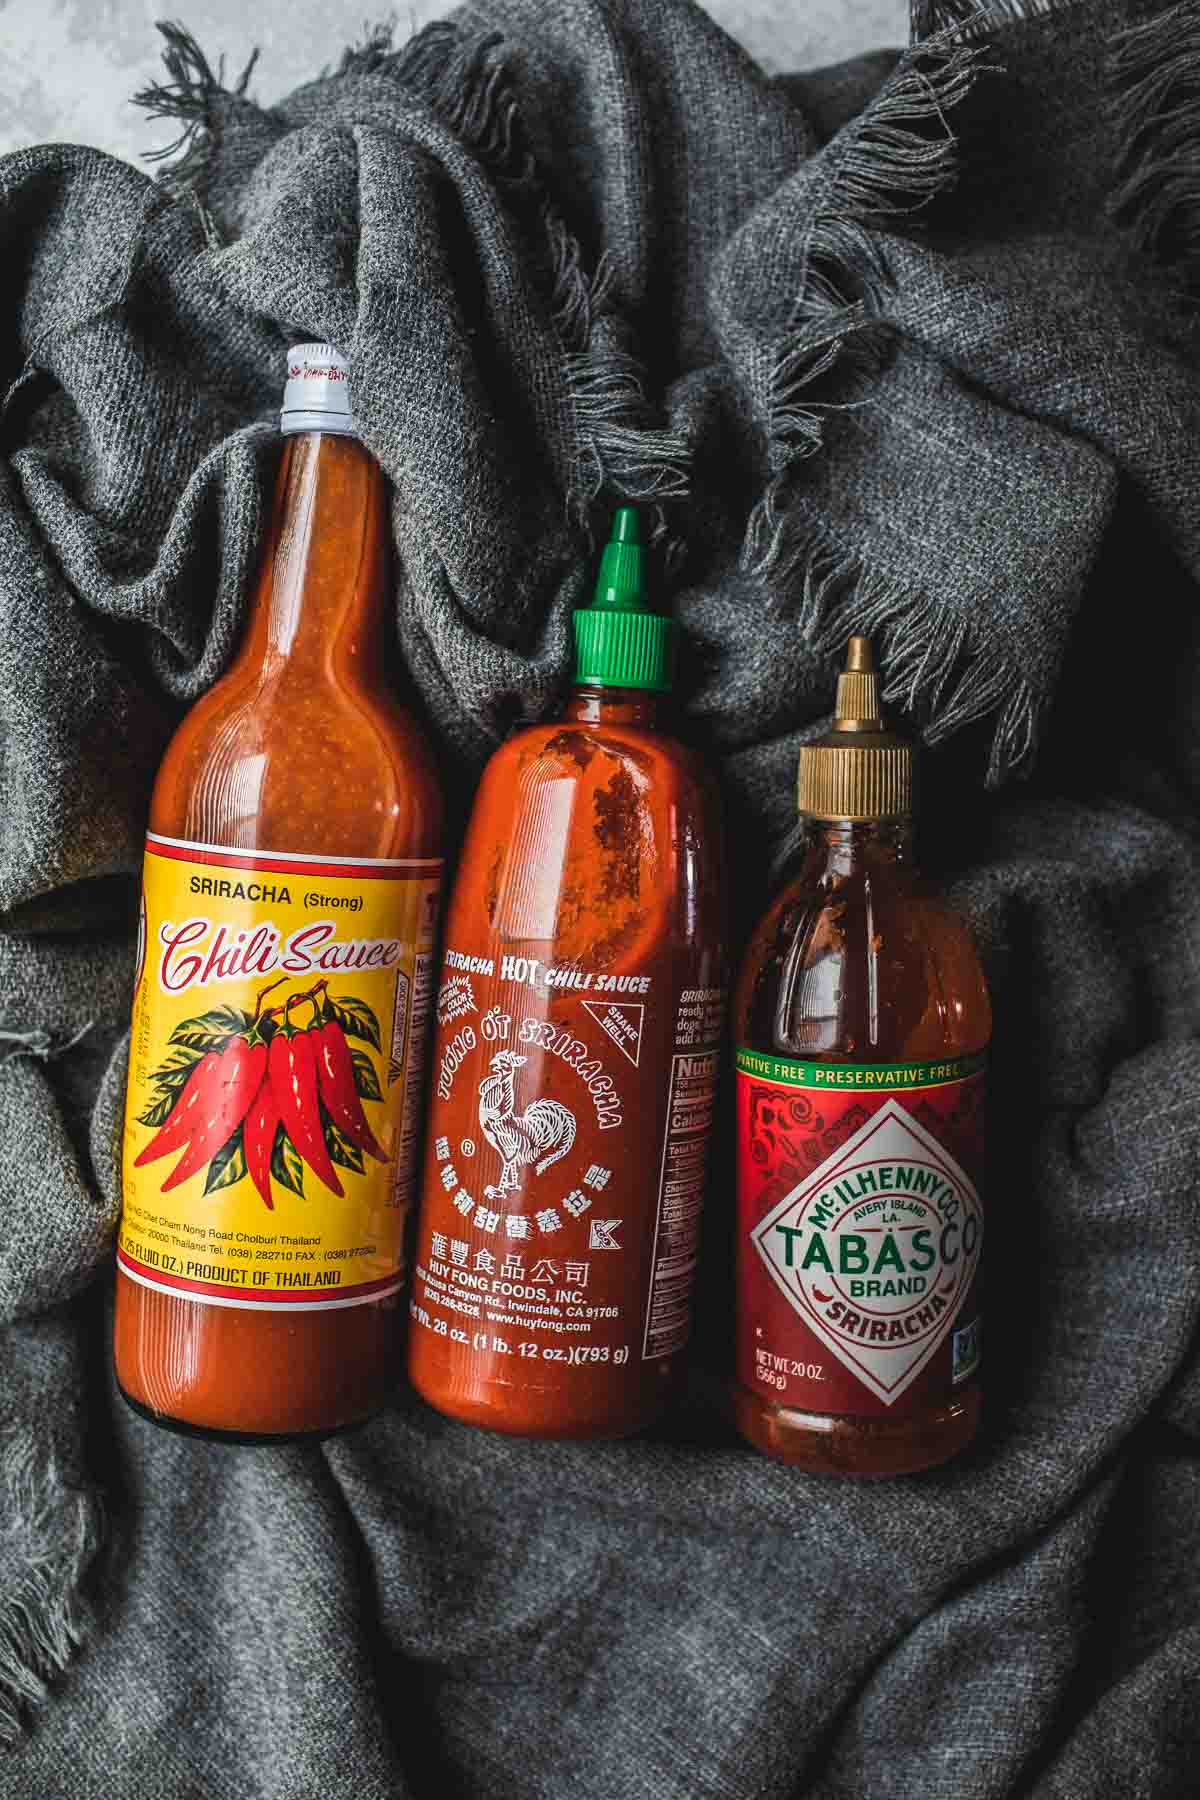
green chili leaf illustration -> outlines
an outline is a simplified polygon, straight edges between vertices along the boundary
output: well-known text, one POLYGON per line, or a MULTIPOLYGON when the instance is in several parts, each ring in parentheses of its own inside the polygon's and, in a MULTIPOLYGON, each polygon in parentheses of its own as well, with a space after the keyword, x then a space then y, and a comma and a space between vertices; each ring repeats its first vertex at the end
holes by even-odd
POLYGON ((303 1160, 281 1124, 277 1131, 271 1157, 271 1175, 282 1185, 303 1198, 303 1160))
POLYGON ((160 1127, 169 1118, 201 1056, 199 1051, 181 1049, 173 1052, 166 1062, 149 1078, 158 1091, 154 1100, 140 1118, 140 1122, 152 1128, 160 1127))
POLYGON ((175 1096, 187 1085, 195 1066, 194 1062, 173 1066, 167 1065, 155 1072, 152 1080, 157 1087, 175 1096))
POLYGON ((351 1054, 356 1088, 360 1097, 377 1101, 383 1098, 382 1092, 373 1062, 366 1052, 352 1047, 351 1054))
POLYGON ((338 1022, 347 1036, 362 1039, 378 1050, 381 1046, 380 1026, 377 1016, 373 1010, 365 1001, 350 995, 326 995, 327 1010, 338 1022))
POLYGON ((229 1004, 181 1022, 172 1033, 168 1042, 182 1046, 201 1054, 213 1049, 220 1049, 234 1036, 247 1030, 252 1022, 251 1015, 229 1004))
POLYGON ((169 1092, 163 1095, 138 1116, 138 1122, 155 1130, 165 1123, 173 1109, 178 1096, 169 1092))
POLYGON ((210 1163, 204 1189, 205 1195, 233 1185, 247 1174, 247 1168, 243 1145, 243 1131, 241 1125, 215 1155, 210 1163))
POLYGON ((181 1086, 202 1056, 202 1052, 196 1049, 180 1048, 173 1051, 166 1061, 150 1078, 154 1084, 171 1088, 181 1086))
POLYGON ((332 1161, 359 1174, 364 1173, 365 1165, 364 1154, 339 1128, 322 1108, 322 1120, 325 1142, 332 1161))

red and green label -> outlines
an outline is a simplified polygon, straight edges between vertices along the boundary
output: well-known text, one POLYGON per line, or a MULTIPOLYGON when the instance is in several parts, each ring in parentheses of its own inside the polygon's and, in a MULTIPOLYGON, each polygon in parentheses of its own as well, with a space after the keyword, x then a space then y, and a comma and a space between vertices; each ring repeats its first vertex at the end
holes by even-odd
POLYGON ((946 1400, 978 1369, 980 1354, 978 1279, 984 1220, 980 1195, 984 1134, 984 1055, 949 1057, 937 1062, 859 1064, 806 1061, 740 1048, 737 1053, 738 1179, 738 1369, 740 1381, 751 1391, 810 1412, 901 1417, 946 1400))

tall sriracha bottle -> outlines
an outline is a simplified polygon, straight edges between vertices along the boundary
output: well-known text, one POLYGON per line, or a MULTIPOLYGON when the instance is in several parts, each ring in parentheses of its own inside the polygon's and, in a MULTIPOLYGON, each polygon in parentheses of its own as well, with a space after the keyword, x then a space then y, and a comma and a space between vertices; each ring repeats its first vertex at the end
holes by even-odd
POLYGON ((344 360, 327 344, 292 349, 281 426, 288 437, 244 644, 230 670, 189 713, 171 743, 154 788, 146 848, 124 1148, 124 1207, 118 1249, 115 1350, 119 1386, 137 1410, 174 1427, 245 1440, 325 1432, 363 1419, 380 1406, 399 1354, 401 1253, 420 1123, 424 1027, 431 993, 441 852, 441 803, 430 757, 416 725, 390 694, 383 675, 389 586, 385 478, 356 436, 344 360))
POLYGON ((724 967, 720 831, 713 790, 696 757, 660 732, 660 707, 670 686, 673 624, 646 604, 636 510, 621 508, 603 558, 593 606, 575 612, 575 691, 562 721, 521 730, 494 755, 481 780, 448 918, 440 987, 409 1342, 410 1377, 423 1397, 451 1416, 511 1433, 578 1438, 629 1434, 651 1421, 667 1401, 686 1341, 722 1022, 724 967))
POLYGON ((812 1470, 878 1476, 910 1472, 945 1460, 970 1443, 979 1420, 984 1062, 992 1023, 987 988, 968 925, 924 884, 914 863, 912 836, 913 746, 882 725, 877 674, 866 638, 852 636, 831 732, 801 749, 798 799, 810 830, 803 860, 763 918, 746 953, 735 1001, 738 1143, 738 1285, 736 1417, 745 1436, 762 1451, 812 1470))

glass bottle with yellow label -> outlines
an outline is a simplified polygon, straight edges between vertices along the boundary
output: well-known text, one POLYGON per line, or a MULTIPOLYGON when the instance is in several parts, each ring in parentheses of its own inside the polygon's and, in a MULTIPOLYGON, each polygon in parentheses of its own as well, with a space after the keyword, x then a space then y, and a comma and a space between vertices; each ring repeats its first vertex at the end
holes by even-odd
POLYGON ((970 1443, 979 1421, 984 1061, 992 1023, 987 988, 968 925, 921 881, 912 848, 913 747, 882 725, 877 674, 866 638, 852 637, 831 732, 800 750, 799 809, 810 825, 803 861, 764 916, 746 953, 735 1000, 738 1183, 736 1416, 741 1431, 759 1450, 814 1471, 881 1476, 914 1471, 945 1460, 970 1443))
POLYGON ((398 1366, 403 1244, 420 1122, 423 1059, 441 870, 442 805, 430 754, 417 725, 391 695, 383 675, 389 582, 385 478, 356 435, 345 362, 329 344, 305 344, 291 350, 281 425, 287 439, 245 640, 230 670, 191 711, 172 740, 154 788, 145 855, 124 1146, 123 1212, 117 1254, 115 1355, 118 1384, 133 1408, 166 1426, 244 1441, 327 1433, 370 1416, 381 1404, 398 1366))

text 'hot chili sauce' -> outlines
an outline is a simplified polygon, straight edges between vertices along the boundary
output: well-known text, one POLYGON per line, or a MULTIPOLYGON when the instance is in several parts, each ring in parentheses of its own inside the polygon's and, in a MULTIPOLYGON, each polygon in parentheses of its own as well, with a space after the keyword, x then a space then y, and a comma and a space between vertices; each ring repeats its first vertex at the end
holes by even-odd
POLYGON ((420 1125, 425 1027, 431 995, 441 862, 441 802, 429 754, 416 725, 392 698, 383 676, 389 581, 384 475, 356 437, 345 362, 328 344, 292 349, 282 422, 287 441, 246 637, 232 668, 190 712, 173 739, 155 785, 146 848, 124 1148, 124 1203, 118 1250, 115 1349, 117 1379, 128 1401, 159 1423, 251 1440, 331 1431, 379 1408, 399 1355, 401 1256, 420 1125))
POLYGON ((409 1372, 420 1394, 447 1414, 510 1433, 571 1438, 626 1434, 648 1424, 666 1403, 686 1343, 723 1015, 724 983, 720 835, 713 790, 696 756, 659 732, 660 697, 670 686, 672 622, 646 607, 636 510, 619 511, 592 607, 576 612, 576 691, 563 722, 521 730, 491 758, 477 797, 448 918, 439 992, 424 1181, 410 1312, 409 1372))
POLYGON ((983 1238, 984 1061, 992 1020, 984 977, 967 925, 922 886, 912 853, 912 745, 882 727, 877 676, 866 639, 852 637, 831 733, 800 750, 799 807, 811 824, 804 860, 759 925, 745 958, 735 1000, 738 1161, 736 1417, 743 1433, 759 1449, 812 1470, 879 1476, 910 1472, 943 1461, 970 1443, 979 1423, 979 1263, 983 1238))

